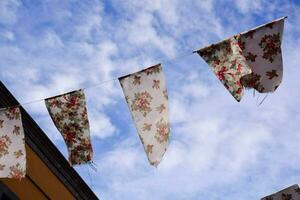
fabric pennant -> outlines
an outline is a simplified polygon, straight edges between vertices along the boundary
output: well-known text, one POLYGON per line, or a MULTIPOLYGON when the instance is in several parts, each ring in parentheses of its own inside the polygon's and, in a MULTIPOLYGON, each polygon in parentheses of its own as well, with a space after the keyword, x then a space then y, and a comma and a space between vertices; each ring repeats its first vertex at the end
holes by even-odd
POLYGON ((45 99, 45 103, 49 113, 55 125, 62 135, 66 144, 68 148, 69 158, 69 163, 72 165, 87 163, 92 160, 93 151, 90 139, 89 121, 88 120, 86 104, 85 97, 83 90, 78 90, 69 93, 45 99))
POLYGON ((284 23, 284 17, 243 33, 238 34, 220 42, 198 50, 196 51, 209 65, 218 78, 237 101, 240 101, 243 95, 243 88, 253 88, 261 93, 266 93, 275 91, 281 82, 283 70, 282 62, 281 45, 284 23))
POLYGON ((240 101, 243 95, 243 87, 240 81, 242 77, 252 72, 249 66, 247 65, 246 60, 241 53, 241 49, 236 38, 232 37, 218 43, 199 50, 197 52, 209 65, 217 77, 223 84, 227 90, 228 90, 237 101, 240 101))
POLYGON ((260 200, 300 200, 300 189, 298 185, 296 184, 294 185, 289 187, 285 189, 271 195, 265 197, 260 200))
POLYGON ((284 18, 269 23, 265 25, 238 35, 240 47, 241 47, 243 56, 247 59, 245 60, 252 70, 252 73, 242 78, 242 84, 246 87, 253 88, 262 93, 274 92, 280 84, 282 80, 283 72, 283 65, 281 48, 281 44, 283 32, 284 24, 284 18))
POLYGON ((20 179, 26 176, 26 160, 25 141, 20 109, 19 107, 13 107, 0 110, 0 178, 9 178, 20 179))
POLYGON ((168 144, 170 130, 169 125, 169 115, 168 96, 163 73, 161 63, 138 72, 119 78, 119 81, 123 90, 126 100, 130 110, 141 141, 143 145, 149 161, 151 165, 157 166, 161 161, 166 151, 168 144))

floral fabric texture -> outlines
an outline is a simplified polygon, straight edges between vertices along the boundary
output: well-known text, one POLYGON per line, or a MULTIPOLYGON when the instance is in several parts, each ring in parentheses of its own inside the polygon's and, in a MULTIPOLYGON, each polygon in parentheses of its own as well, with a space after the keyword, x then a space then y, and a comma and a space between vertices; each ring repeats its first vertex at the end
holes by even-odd
POLYGON ((237 36, 239 39, 239 43, 242 50, 243 55, 246 59, 247 63, 252 70, 252 74, 244 77, 242 80, 244 86, 246 87, 255 88, 258 92, 262 93, 266 93, 275 91, 281 82, 283 74, 283 66, 281 48, 281 44, 283 32, 284 24, 284 19, 280 19, 269 23, 258 28, 242 33, 237 36))
POLYGON ((260 200, 300 200, 300 189, 298 185, 294 185, 271 195, 265 197, 260 200))
POLYGON ((19 107, 15 107, 11 108, 8 108, 0 111, 0 178, 9 178, 20 179, 26 176, 26 160, 25 141, 23 128, 22 124, 21 115, 19 107))
POLYGON ((237 101, 240 101, 243 95, 243 88, 253 88, 261 93, 274 92, 281 82, 283 69, 282 64, 281 44, 284 22, 284 18, 282 18, 243 33, 234 36, 221 42, 209 46, 196 51, 209 65, 218 78, 237 101))
POLYGON ((54 123, 62 135, 66 144, 68 148, 69 158, 69 164, 73 165, 86 163, 92 160, 93 153, 90 138, 89 122, 88 120, 86 104, 84 93, 82 90, 78 90, 62 95, 46 99, 45 103, 49 113, 54 123))
POLYGON ((157 166, 161 161, 163 156, 167 149, 170 131, 169 124, 169 114, 168 97, 162 69, 161 65, 159 64, 133 74, 119 78, 120 83, 130 110, 141 141, 143 145, 149 161, 151 165, 157 166))
POLYGON ((237 101, 240 101, 243 95, 243 87, 240 81, 242 77, 248 74, 251 74, 252 72, 249 66, 247 65, 246 60, 241 53, 241 49, 235 37, 232 37, 217 44, 215 44, 199 50, 197 52, 209 65, 218 78, 237 101))

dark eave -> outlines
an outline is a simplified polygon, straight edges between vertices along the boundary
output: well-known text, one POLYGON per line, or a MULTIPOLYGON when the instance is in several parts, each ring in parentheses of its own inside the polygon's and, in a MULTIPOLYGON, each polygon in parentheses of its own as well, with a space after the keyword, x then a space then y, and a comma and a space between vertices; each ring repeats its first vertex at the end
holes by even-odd
MULTIPOLYGON (((85 200, 94 200, 98 199, 94 193, 79 175, 76 171, 72 168, 64 157, 43 131, 26 111, 22 106, 21 109, 22 119, 25 135, 25 139, 26 143, 44 162, 48 167, 59 179, 69 190, 75 198, 85 200)), ((8 107, 20 104, 0 80, 0 108, 8 107)))

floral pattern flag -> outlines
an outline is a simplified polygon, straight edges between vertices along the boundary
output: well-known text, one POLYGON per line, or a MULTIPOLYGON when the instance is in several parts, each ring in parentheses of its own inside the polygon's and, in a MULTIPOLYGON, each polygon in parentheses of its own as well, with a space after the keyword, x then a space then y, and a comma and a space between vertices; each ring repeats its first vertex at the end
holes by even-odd
POLYGON ((68 148, 69 158, 69 163, 72 165, 87 163, 92 160, 93 151, 90 139, 89 121, 88 120, 86 104, 85 97, 83 90, 78 90, 69 93, 45 99, 45 103, 49 113, 55 125, 62 135, 66 144, 68 148))
POLYGON ((230 38, 196 51, 209 65, 218 78, 237 101, 240 101, 243 95, 243 88, 253 88, 261 93, 266 93, 275 91, 281 82, 283 70, 282 62, 281 45, 284 23, 284 17, 246 32, 235 35, 230 38))
POLYGON ((247 63, 250 67, 252 69, 252 73, 242 78, 242 84, 246 87, 257 89, 256 90, 261 93, 266 93, 275 91, 280 84, 282 80, 283 72, 283 65, 281 48, 281 44, 283 32, 284 24, 284 17, 267 24, 238 35, 240 47, 241 47, 243 56, 245 57, 247 63))
POLYGON ((240 101, 243 95, 243 86, 241 83, 241 78, 246 75, 252 72, 250 68, 246 62, 246 59, 242 55, 241 49, 235 36, 228 39, 202 49, 197 52, 209 65, 218 78, 237 101, 240 101))
POLYGON ((119 78, 120 83, 130 110, 141 141, 143 145, 149 161, 151 165, 157 166, 161 161, 166 151, 168 144, 170 131, 169 124, 169 115, 168 96, 163 73, 161 64, 159 64, 138 72, 119 78))
POLYGON ((296 184, 294 185, 289 187, 285 189, 271 195, 265 197, 260 200, 300 200, 300 189, 298 185, 296 184))
POLYGON ((19 107, 10 107, 12 108, 7 108, 0 111, 0 178, 9 178, 20 179, 26 176, 26 162, 25 141, 24 134, 21 117, 21 113, 19 107))

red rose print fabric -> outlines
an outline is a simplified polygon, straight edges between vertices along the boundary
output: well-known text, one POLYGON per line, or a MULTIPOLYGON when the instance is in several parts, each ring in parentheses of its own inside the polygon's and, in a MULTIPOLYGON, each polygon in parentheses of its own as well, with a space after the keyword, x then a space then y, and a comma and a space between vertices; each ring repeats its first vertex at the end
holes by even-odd
POLYGON ((271 195, 265 197, 260 200, 300 200, 300 189, 298 185, 294 185, 271 195))
POLYGON ((0 111, 0 178, 9 178, 20 179, 26 176, 26 160, 25 141, 23 128, 22 124, 21 115, 19 107, 13 107, 5 109, 0 111))
POLYGON ((253 88, 261 93, 274 92, 282 81, 283 68, 282 64, 281 43, 284 24, 284 18, 282 18, 243 33, 241 33, 223 41, 209 46, 196 51, 209 65, 218 78, 237 101, 240 101, 243 95, 243 88, 253 88))
POLYGON ((69 158, 69 163, 72 165, 87 163, 92 160, 93 153, 90 138, 89 122, 88 120, 86 104, 84 92, 82 90, 78 90, 69 93, 54 97, 49 98, 45 100, 45 104, 52 119, 57 128, 61 133, 68 148, 69 158))
POLYGON ((138 72, 119 78, 120 83, 130 110, 141 141, 143 145, 149 161, 151 165, 157 166, 161 161, 166 151, 168 145, 170 129, 169 126, 169 114, 168 97, 163 73, 161 65, 159 64, 138 72))

